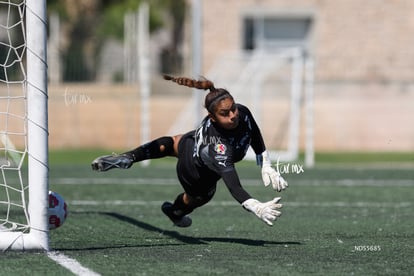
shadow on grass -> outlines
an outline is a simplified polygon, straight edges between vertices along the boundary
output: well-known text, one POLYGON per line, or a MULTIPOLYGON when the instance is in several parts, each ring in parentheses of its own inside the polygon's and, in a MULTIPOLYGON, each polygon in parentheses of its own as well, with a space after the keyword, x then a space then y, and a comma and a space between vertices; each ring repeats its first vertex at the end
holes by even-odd
MULTIPOLYGON (((280 245, 301 245, 301 242, 289 241, 281 241, 279 242, 262 240, 258 240, 239 238, 215 237, 192 237, 183 235, 175 231, 166 230, 152 225, 128 216, 123 215, 115 212, 94 212, 86 211, 88 212, 81 211, 83 212, 73 212, 71 213, 88 214, 95 214, 108 216, 130 224, 150 232, 158 233, 176 240, 182 243, 190 245, 205 245, 211 242, 233 243, 251 246, 280 245)), ((54 248, 54 250, 70 251, 85 250, 96 250, 121 248, 142 247, 153 247, 153 244, 149 245, 142 244, 136 245, 137 244, 131 245, 124 244, 118 245, 112 245, 92 246, 80 248, 54 248)), ((157 244, 157 246, 175 246, 180 243, 169 243, 167 244, 157 244)))
POLYGON ((293 241, 279 242, 261 240, 257 240, 238 238, 209 237, 191 237, 183 235, 175 231, 167 231, 149 224, 127 216, 118 213, 112 212, 101 212, 101 213, 115 218, 141 228, 148 231, 155 232, 165 235, 187 244, 206 244, 209 242, 216 242, 235 243, 252 246, 277 245, 299 245, 302 243, 293 241))

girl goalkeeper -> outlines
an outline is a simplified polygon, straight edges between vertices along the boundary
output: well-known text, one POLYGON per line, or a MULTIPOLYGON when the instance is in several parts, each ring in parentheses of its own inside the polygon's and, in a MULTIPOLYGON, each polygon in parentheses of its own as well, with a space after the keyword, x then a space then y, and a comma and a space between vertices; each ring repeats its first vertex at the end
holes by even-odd
POLYGON ((176 169, 178 178, 185 192, 178 195, 173 203, 165 201, 161 208, 163 212, 176 226, 187 227, 191 225, 192 221, 188 215, 195 209, 209 202, 214 196, 218 180, 222 179, 233 197, 247 210, 253 213, 270 227, 281 214, 279 210, 283 205, 278 202, 281 198, 277 197, 268 202, 261 202, 251 197, 247 191, 243 189, 234 164, 243 159, 250 145, 256 154, 258 163, 262 169, 262 177, 266 187, 271 183, 273 188, 279 192, 287 188, 288 184, 283 178, 272 166, 260 130, 248 108, 235 102, 231 94, 223 88, 216 88, 210 80, 195 80, 183 77, 164 76, 164 78, 185 86, 192 87, 209 91, 205 97, 204 105, 208 113, 198 128, 185 134, 158 138, 135 149, 119 155, 110 155, 99 157, 92 162, 92 170, 105 171, 114 168, 128 169, 136 162, 168 156, 174 156, 178 159, 176 169))

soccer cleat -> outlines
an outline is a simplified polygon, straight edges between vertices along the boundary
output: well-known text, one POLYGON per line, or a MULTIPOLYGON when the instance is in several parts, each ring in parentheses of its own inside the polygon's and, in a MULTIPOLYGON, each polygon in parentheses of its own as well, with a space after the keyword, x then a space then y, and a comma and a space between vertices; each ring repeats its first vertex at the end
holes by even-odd
POLYGON ((97 158, 93 161, 91 165, 93 170, 100 171, 105 171, 109 170, 113 168, 127 169, 131 167, 133 162, 132 157, 127 154, 123 154, 119 155, 114 154, 112 155, 102 156, 97 158))
POLYGON ((191 226, 192 222, 192 219, 188 216, 187 215, 181 216, 175 213, 178 211, 174 211, 172 207, 173 205, 172 203, 168 202, 164 202, 161 208, 164 214, 173 222, 175 226, 182 227, 187 227, 191 226))

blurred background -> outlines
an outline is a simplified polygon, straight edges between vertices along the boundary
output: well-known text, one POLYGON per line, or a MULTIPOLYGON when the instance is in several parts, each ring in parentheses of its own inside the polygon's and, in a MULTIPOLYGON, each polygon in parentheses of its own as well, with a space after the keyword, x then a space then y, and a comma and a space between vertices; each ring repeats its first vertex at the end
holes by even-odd
POLYGON ((82 148, 127 149, 159 136, 187 131, 193 128, 204 114, 202 105, 204 94, 163 80, 162 73, 197 78, 203 76, 212 80, 217 87, 227 88, 238 101, 251 107, 261 127, 269 148, 276 150, 331 152, 414 152, 414 52, 412 48, 414 41, 414 2, 409 0, 390 1, 386 0, 332 0, 156 0, 147 2, 134 0, 48 0, 49 27, 48 54, 49 78, 49 117, 50 145, 52 149, 82 148))

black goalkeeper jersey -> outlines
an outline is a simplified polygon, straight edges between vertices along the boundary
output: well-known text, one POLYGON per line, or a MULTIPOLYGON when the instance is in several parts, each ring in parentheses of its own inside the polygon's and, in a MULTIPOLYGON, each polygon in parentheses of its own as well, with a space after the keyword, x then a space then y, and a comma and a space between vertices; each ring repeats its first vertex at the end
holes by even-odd
POLYGON ((184 187, 191 187, 191 191, 187 190, 190 194, 195 191, 201 194, 214 192, 217 181, 222 178, 233 197, 240 203, 252 197, 242 188, 234 164, 244 158, 250 145, 256 154, 261 154, 265 149, 265 145, 260 131, 249 109, 241 104, 236 104, 239 111, 239 124, 236 129, 228 130, 221 128, 216 124, 207 116, 196 130, 186 134, 182 137, 179 147, 179 161, 177 165, 177 172, 180 180, 184 187))

